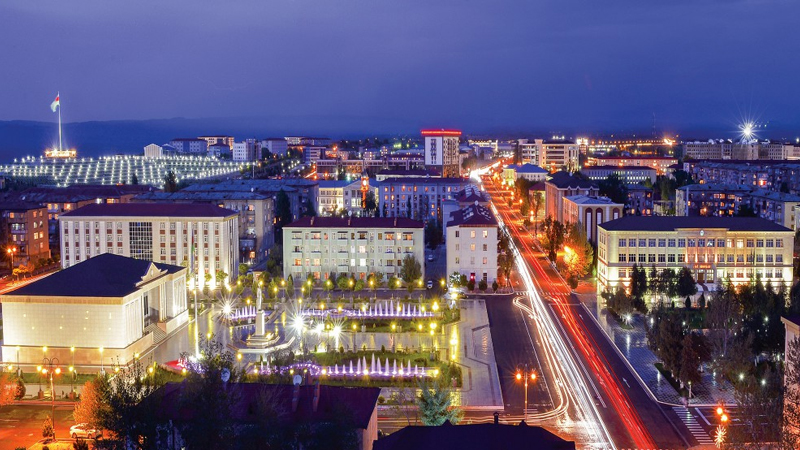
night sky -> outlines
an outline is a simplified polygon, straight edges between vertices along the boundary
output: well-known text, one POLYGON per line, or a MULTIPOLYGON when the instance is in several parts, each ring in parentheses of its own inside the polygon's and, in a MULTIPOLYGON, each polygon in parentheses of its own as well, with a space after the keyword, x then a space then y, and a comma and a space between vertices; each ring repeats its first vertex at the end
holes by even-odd
POLYGON ((348 118, 362 122, 365 130, 393 132, 393 127, 448 126, 486 130, 592 127, 651 129, 654 112, 659 129, 673 131, 704 126, 735 130, 739 120, 752 119, 791 129, 800 123, 798 84, 800 69, 800 1, 755 0, 518 0, 252 0, 230 1, 172 0, 119 2, 106 0, 4 0, 0 6, 0 120, 55 120, 48 107, 58 90, 63 96, 65 121, 173 118, 289 118, 313 126, 348 118))

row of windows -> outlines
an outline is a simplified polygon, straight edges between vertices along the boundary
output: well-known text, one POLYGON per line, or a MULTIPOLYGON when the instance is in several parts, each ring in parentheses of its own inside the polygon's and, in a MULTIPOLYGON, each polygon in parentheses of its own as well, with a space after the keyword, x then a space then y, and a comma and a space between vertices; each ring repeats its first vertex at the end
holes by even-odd
POLYGON ((618 247, 676 247, 680 248, 689 247, 721 247, 733 248, 735 243, 736 248, 762 248, 783 247, 783 239, 737 239, 735 240, 730 238, 726 239, 702 238, 697 239, 691 238, 657 238, 644 239, 624 238, 619 238, 618 243, 618 247))
MULTIPOLYGON (((469 264, 471 265, 475 265, 475 261, 476 257, 472 256, 471 255, 469 264)), ((482 261, 482 265, 487 265, 488 263, 488 258, 483 256, 482 261)), ((455 264, 460 264, 460 257, 455 257, 455 264)))
MULTIPOLYGON (((489 230, 482 230, 481 234, 483 238, 488 238, 489 234, 489 230)), ((471 230, 469 234, 470 239, 471 238, 476 238, 477 234, 476 230, 471 230)), ((458 238, 460 237, 460 230, 456 230, 455 233, 455 237, 458 238)))
MULTIPOLYGON (((339 259, 340 260, 330 259, 332 260, 316 258, 295 258, 292 265, 296 267, 305 266, 312 266, 329 265, 330 260, 330 265, 351 266, 366 266, 368 265, 372 267, 376 266, 376 260, 363 258, 339 259), (321 260, 323 264, 319 264, 321 260)), ((389 259, 384 261, 379 259, 377 261, 377 266, 395 266, 395 260, 398 267, 402 266, 402 260, 389 259)))
MULTIPOLYGON (((758 275, 765 279, 778 278, 782 278, 782 271, 779 269, 765 268, 767 269, 751 269, 737 268, 733 270, 724 270, 720 269, 718 274, 720 278, 752 278, 756 275, 758 275)), ((619 278, 622 279, 627 279, 633 274, 633 270, 623 268, 618 270, 619 278)), ((709 271, 708 276, 713 276, 713 272, 709 271)))
MULTIPOLYGON (((473 243, 469 245, 470 251, 475 251, 476 249, 476 244, 473 243)), ((482 247, 482 251, 486 252, 487 250, 488 252, 488 244, 483 244, 482 247)), ((459 251, 460 249, 460 244, 456 243, 458 244, 455 244, 455 251, 459 251)))
MULTIPOLYGON (((687 261, 691 262, 718 263, 734 263, 734 258, 736 263, 745 263, 745 254, 731 255, 715 254, 692 254, 687 256, 686 254, 637 254, 621 254, 618 254, 618 262, 643 263, 676 263, 674 262, 682 263, 687 261)), ((747 262, 765 263, 783 263, 783 254, 778 254, 774 255, 770 254, 764 255, 758 255, 748 254, 746 257, 747 262)))
MULTIPOLYGON (((106 229, 114 228, 115 223, 118 231, 123 229, 123 222, 102 222, 98 221, 90 222, 77 222, 79 221, 72 222, 68 221, 64 223, 65 228, 69 228, 71 223, 74 225, 74 229, 76 233, 78 232, 80 223, 84 223, 88 229, 93 224, 95 229, 99 229, 102 225, 106 224, 106 229)), ((159 229, 163 230, 167 229, 167 222, 159 222, 159 229)), ((220 231, 220 223, 214 223, 211 229, 215 231, 220 231)), ((176 222, 169 222, 169 230, 176 230, 176 222)), ((202 230, 209 230, 209 223, 205 222, 202 225, 202 230)), ((198 229, 195 225, 194 229, 198 229)), ((187 228, 185 225, 183 229, 187 228)))

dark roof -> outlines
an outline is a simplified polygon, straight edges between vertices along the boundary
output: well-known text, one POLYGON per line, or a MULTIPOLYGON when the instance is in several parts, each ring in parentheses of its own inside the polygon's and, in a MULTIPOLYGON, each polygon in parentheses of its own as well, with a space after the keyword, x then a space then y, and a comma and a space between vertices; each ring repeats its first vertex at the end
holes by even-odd
POLYGON ((363 217, 342 218, 338 217, 304 217, 285 226, 295 228, 340 228, 344 227, 353 228, 423 228, 423 223, 412 219, 399 217, 393 218, 385 217, 381 218, 363 217))
POLYGON ((598 189, 598 186, 595 182, 581 178, 576 177, 569 173, 561 171, 553 174, 547 182, 552 184, 558 188, 564 189, 571 188, 581 188, 585 189, 592 188, 598 189))
POLYGON ((377 172, 378 175, 387 176, 417 176, 421 177, 428 176, 439 176, 439 172, 434 170, 426 169, 411 169, 407 170, 403 169, 385 169, 377 172))
POLYGON ((26 211, 36 209, 41 209, 46 207, 39 203, 34 202, 18 201, 0 201, 0 210, 9 211, 26 211))
POLYGON ((519 425, 491 424, 472 424, 455 426, 447 422, 440 426, 408 426, 376 441, 373 446, 373 450, 453 450, 476 449, 488 450, 523 449, 552 450, 574 450, 576 447, 574 442, 567 441, 540 427, 528 426, 523 422, 519 425))
POLYGON ((556 144, 573 145, 576 143, 575 142, 571 140, 564 140, 554 139, 556 140, 551 139, 549 140, 543 140, 543 144, 556 144))
POLYGON ((531 186, 529 189, 529 193, 531 191, 545 191, 545 182, 541 181, 540 181, 531 186))
POLYGON ((138 289, 136 285, 141 282, 151 264, 168 273, 176 273, 184 269, 183 267, 141 260, 108 253, 104 253, 57 272, 6 294, 7 295, 76 297, 121 297, 134 292, 138 289))
POLYGON ((596 170, 638 170, 636 171, 647 170, 654 171, 657 169, 647 166, 632 166, 628 165, 624 166, 612 165, 599 165, 597 166, 590 166, 583 169, 581 171, 596 170))
POLYGON ((71 203, 90 200, 95 200, 98 198, 119 198, 129 195, 134 195, 158 190, 146 185, 73 185, 66 187, 40 186, 27 189, 25 191, 5 194, 5 198, 14 198, 20 200, 41 203, 71 203))
POLYGON ((458 192, 455 198, 456 201, 460 203, 472 203, 476 202, 484 203, 488 203, 489 200, 487 196, 474 185, 469 185, 464 189, 458 192))
POLYGON ((791 231, 790 229, 768 220, 760 218, 740 217, 717 217, 659 216, 626 216, 621 218, 602 223, 597 226, 609 231, 672 231, 676 229, 693 228, 708 228, 727 229, 731 231, 791 231))
POLYGON ((674 157, 654 156, 638 156, 640 157, 634 156, 599 156, 595 159, 604 159, 619 160, 623 159, 634 160, 644 160, 648 159, 653 160, 678 160, 674 157))
MULTIPOLYGON (((259 421, 260 401, 265 398, 269 399, 279 410, 282 420, 291 423, 316 423, 341 419, 343 414, 351 414, 350 420, 356 428, 366 429, 375 410, 380 392, 380 388, 370 387, 351 387, 319 385, 319 398, 316 410, 313 405, 316 385, 299 386, 297 408, 292 412, 292 404, 295 386, 287 384, 232 383, 227 388, 235 392, 236 403, 231 409, 234 421, 243 423, 259 421)), ((191 419, 193 411, 184 406, 180 399, 184 383, 168 383, 155 391, 149 401, 159 402, 159 419, 179 421, 191 419)))
POLYGON ((461 210, 453 211, 451 214, 451 219, 447 222, 446 226, 497 226, 498 223, 488 208, 480 205, 470 205, 461 210))
POLYGON ((60 217, 81 217, 104 216, 127 217, 143 217, 147 216, 166 217, 226 217, 237 215, 237 212, 210 204, 198 203, 115 203, 113 204, 90 204, 64 214, 60 217))

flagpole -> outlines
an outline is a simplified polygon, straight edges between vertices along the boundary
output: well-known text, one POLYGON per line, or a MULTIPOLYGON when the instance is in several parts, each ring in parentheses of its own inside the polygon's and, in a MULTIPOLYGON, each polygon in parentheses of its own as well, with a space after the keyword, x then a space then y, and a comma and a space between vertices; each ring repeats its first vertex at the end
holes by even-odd
POLYGON ((60 92, 57 93, 57 98, 59 99, 58 108, 59 131, 59 152, 63 151, 62 146, 62 134, 61 115, 60 96, 60 92))

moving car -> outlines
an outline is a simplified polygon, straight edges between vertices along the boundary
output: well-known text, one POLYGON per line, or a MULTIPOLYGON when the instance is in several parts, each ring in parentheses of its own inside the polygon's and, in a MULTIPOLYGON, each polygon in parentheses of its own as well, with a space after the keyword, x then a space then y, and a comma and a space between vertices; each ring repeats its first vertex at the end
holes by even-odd
POLYGON ((73 439, 82 438, 94 439, 98 439, 102 437, 102 431, 94 429, 84 422, 79 424, 73 425, 70 429, 70 435, 73 439))

